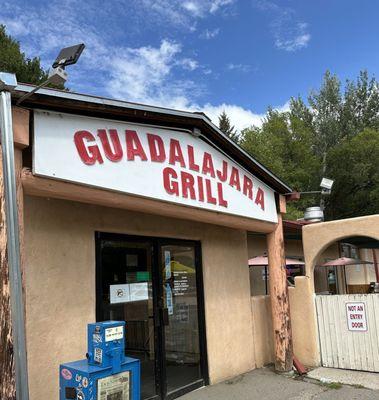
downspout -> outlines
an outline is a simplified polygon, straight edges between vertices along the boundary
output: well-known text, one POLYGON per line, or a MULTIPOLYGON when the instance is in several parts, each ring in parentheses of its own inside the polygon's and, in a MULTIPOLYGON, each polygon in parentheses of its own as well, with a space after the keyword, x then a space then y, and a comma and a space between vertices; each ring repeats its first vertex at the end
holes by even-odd
MULTIPOLYGON (((0 89, 0 120, 4 189, 5 208, 6 216, 7 242, 7 247, 9 271, 10 296, 15 367, 16 396, 17 400, 29 400, 26 349, 26 343, 24 310, 21 269, 19 230, 19 224, 16 194, 15 164, 14 159, 14 146, 12 120, 11 103, 11 94, 10 92, 12 85, 5 84, 0 89)), ((14 81, 16 81, 14 74, 13 76, 14 81)))

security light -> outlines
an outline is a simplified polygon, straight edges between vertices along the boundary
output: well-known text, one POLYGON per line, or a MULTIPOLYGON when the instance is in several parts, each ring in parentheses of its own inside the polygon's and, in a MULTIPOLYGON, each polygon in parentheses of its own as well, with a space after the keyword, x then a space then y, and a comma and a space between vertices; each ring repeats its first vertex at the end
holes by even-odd
POLYGON ((43 87, 51 83, 56 85, 60 85, 64 84, 67 80, 68 75, 64 68, 68 65, 71 65, 76 63, 85 47, 84 43, 65 48, 62 49, 53 64, 51 69, 49 70, 48 79, 44 82, 29 92, 25 94, 17 101, 16 105, 18 105, 27 98, 43 87))
POLYGON ((320 185, 321 189, 321 194, 330 194, 334 181, 330 179, 323 177, 321 182, 320 185))
POLYGON ((81 54, 85 47, 86 46, 82 43, 80 44, 68 47, 62 49, 56 59, 52 65, 53 69, 54 68, 60 67, 64 69, 66 66, 75 64, 78 60, 81 54))

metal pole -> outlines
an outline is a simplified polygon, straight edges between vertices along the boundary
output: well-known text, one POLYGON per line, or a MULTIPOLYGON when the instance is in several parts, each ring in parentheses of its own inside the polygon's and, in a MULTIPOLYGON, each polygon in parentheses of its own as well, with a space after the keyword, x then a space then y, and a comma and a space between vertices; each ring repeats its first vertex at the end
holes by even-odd
POLYGON ((17 206, 14 153, 14 147, 12 121, 11 104, 11 95, 9 91, 5 90, 0 93, 1 139, 3 170, 5 206, 6 214, 8 263, 9 268, 10 295, 15 368, 16 396, 17 400, 29 400, 26 349, 25 326, 21 270, 18 213, 17 206))

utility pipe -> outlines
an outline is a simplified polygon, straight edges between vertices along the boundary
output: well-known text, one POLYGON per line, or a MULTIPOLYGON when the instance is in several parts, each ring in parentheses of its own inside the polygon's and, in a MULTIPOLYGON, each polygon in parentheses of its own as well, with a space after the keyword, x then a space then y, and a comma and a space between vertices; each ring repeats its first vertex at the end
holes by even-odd
POLYGON ((0 120, 2 157, 3 169, 4 191, 6 218, 8 263, 9 269, 10 297, 12 324, 15 371, 16 395, 17 400, 29 400, 27 367, 26 346, 23 294, 22 289, 22 282, 20 253, 19 224, 17 204, 14 153, 13 129, 12 124, 11 99, 11 93, 7 88, 3 88, 0 93, 0 120))

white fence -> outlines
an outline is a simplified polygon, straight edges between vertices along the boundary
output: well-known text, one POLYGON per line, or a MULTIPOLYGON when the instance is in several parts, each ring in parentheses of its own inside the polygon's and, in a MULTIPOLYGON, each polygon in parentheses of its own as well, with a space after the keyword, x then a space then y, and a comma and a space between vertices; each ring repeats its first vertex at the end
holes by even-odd
POLYGON ((353 294, 351 295, 316 295, 316 304, 322 365, 328 367, 368 371, 379 372, 379 294, 353 294))

